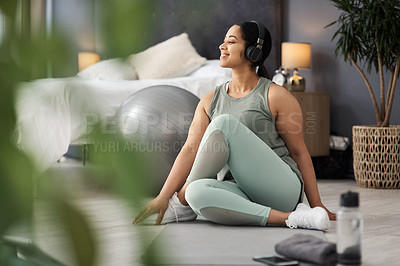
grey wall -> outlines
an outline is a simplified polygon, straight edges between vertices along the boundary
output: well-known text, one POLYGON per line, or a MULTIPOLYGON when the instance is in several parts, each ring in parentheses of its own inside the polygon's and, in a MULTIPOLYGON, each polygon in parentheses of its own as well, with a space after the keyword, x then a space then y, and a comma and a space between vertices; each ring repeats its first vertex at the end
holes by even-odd
MULTIPOLYGON (((366 86, 358 71, 348 63, 345 63, 342 56, 335 57, 334 53, 336 41, 331 42, 331 38, 336 29, 336 25, 325 29, 324 27, 337 19, 341 12, 327 0, 284 0, 282 8, 283 24, 283 41, 300 42, 310 42, 312 45, 312 56, 311 69, 307 70, 300 70, 300 75, 306 79, 306 91, 325 91, 330 92, 331 100, 331 130, 349 137, 351 136, 351 129, 353 125, 368 125, 375 124, 375 113, 373 108, 371 99, 366 86)), ((391 124, 400 124, 400 82, 398 82, 392 111, 391 124)), ((379 77, 374 71, 368 77, 377 94, 379 89, 379 77)), ((388 73, 385 80, 389 79, 388 73)))

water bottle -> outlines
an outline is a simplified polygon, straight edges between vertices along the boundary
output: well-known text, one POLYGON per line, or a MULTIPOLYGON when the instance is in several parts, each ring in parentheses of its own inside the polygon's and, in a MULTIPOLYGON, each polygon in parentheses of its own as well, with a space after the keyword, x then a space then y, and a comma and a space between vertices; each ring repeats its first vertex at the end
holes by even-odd
POLYGON ((361 264, 361 242, 363 226, 363 220, 361 212, 359 210, 359 198, 358 194, 350 191, 341 195, 340 205, 340 209, 337 214, 337 248, 338 262, 341 264, 361 264))

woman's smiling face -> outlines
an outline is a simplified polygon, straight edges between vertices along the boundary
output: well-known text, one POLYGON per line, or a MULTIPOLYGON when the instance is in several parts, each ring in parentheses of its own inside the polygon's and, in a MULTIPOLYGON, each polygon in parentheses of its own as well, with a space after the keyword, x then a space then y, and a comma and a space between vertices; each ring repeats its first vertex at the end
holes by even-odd
POLYGON ((228 31, 225 37, 224 41, 219 47, 221 52, 220 61, 220 66, 222 67, 233 68, 237 66, 241 66, 245 63, 251 64, 251 62, 245 58, 245 41, 242 37, 242 33, 239 25, 233 25, 228 31))

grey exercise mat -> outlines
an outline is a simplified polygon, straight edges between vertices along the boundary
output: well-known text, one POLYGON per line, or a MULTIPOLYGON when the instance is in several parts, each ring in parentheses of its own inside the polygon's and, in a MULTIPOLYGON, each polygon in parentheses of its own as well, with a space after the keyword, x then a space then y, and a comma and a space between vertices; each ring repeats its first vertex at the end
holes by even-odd
POLYGON ((225 226, 216 224, 203 220, 198 220, 191 222, 168 224, 152 243, 149 247, 156 247, 160 249, 153 256, 152 261, 156 261, 158 265, 263 265, 252 260, 252 256, 263 255, 276 255, 274 248, 275 244, 297 233, 310 234, 325 240, 326 239, 322 231, 297 229, 291 229, 283 227, 260 227, 238 226, 225 226))

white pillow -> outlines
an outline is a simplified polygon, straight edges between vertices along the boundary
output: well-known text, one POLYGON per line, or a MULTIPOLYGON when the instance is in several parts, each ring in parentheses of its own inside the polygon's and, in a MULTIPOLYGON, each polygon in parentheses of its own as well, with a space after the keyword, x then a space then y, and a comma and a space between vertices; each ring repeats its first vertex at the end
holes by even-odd
POLYGON ((206 62, 206 58, 200 56, 192 45, 188 37, 188 33, 183 33, 178 35, 145 50, 131 57, 131 61, 138 74, 139 79, 151 79, 168 78, 185 76, 201 66, 206 62))
POLYGON ((202 66, 193 72, 188 75, 191 77, 212 77, 217 76, 232 77, 232 69, 228 68, 222 68, 220 65, 220 60, 216 59, 217 60, 208 60, 206 64, 202 66))
POLYGON ((101 61, 86 68, 77 74, 80 77, 90 79, 97 79, 118 80, 133 80, 137 79, 137 74, 135 70, 128 60, 119 58, 110 59, 101 61))

